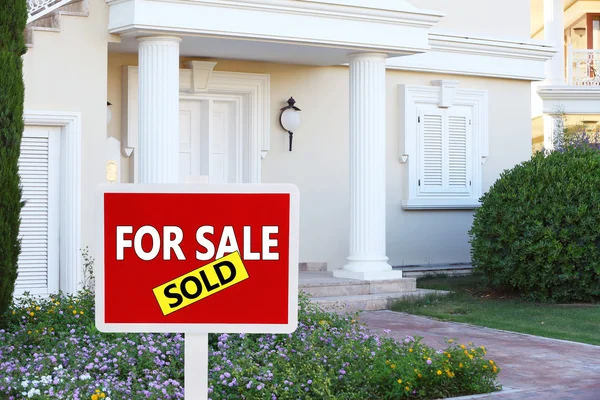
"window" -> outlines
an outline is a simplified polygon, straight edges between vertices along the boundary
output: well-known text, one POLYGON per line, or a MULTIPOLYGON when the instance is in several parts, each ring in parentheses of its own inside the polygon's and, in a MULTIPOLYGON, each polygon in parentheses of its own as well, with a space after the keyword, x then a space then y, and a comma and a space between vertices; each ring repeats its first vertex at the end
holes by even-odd
POLYGON ((457 81, 433 81, 433 86, 400 85, 401 123, 403 136, 400 141, 400 152, 401 160, 407 168, 403 200, 402 204, 405 209, 469 209, 477 207, 482 193, 482 165, 487 156, 487 92, 477 90, 459 90, 457 81))
POLYGON ((60 128, 49 126, 27 126, 24 131, 21 146, 21 151, 19 159, 19 172, 21 180, 22 198, 25 203, 21 211, 21 222, 19 236, 21 243, 21 251, 18 261, 18 275, 15 287, 15 293, 19 295, 26 291, 35 294, 44 295, 57 292, 59 288, 58 246, 59 228, 58 214, 59 202, 60 128))

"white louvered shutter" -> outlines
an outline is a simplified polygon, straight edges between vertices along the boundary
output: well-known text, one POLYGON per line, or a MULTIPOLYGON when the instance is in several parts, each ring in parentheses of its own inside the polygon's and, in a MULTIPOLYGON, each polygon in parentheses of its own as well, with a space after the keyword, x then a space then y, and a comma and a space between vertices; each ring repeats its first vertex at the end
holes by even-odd
POLYGON ((420 192, 439 192, 442 190, 444 181, 444 151, 443 147, 444 117, 444 111, 433 107, 422 108, 419 112, 419 145, 420 149, 419 154, 419 181, 418 183, 420 192))
POLYGON ((447 110, 447 141, 448 145, 446 154, 448 158, 447 171, 447 191, 454 193, 470 193, 472 185, 471 178, 472 142, 471 136, 472 126, 472 119, 469 109, 457 107, 447 110))
POLYGON ((14 294, 20 294, 26 291, 36 294, 46 294, 58 291, 58 212, 60 132, 56 132, 57 128, 47 127, 28 127, 24 130, 19 161, 19 172, 21 179, 22 199, 25 203, 21 213, 21 222, 19 236, 21 243, 21 251, 18 262, 18 275, 14 294))

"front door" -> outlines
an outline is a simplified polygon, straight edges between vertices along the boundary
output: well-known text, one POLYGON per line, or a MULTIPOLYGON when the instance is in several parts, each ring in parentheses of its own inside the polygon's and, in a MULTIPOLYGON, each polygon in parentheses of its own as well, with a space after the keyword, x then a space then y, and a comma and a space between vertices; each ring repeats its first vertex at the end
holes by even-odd
POLYGON ((179 139, 180 143, 179 154, 179 182, 193 181, 200 177, 208 177, 209 183, 232 183, 241 182, 241 146, 240 129, 236 102, 231 100, 206 98, 207 99, 180 100, 179 117, 179 139))

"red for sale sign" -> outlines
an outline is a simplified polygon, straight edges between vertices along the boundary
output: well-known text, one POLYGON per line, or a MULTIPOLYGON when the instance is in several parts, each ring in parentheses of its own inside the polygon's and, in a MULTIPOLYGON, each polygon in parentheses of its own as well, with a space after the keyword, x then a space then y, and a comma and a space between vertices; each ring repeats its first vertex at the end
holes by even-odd
POLYGON ((210 332, 285 333, 295 331, 297 324, 298 267, 298 191, 294 185, 246 184, 213 185, 209 184, 157 185, 120 184, 100 186, 96 198, 97 265, 96 270, 96 324, 99 330, 107 332, 175 332, 206 333, 210 332))

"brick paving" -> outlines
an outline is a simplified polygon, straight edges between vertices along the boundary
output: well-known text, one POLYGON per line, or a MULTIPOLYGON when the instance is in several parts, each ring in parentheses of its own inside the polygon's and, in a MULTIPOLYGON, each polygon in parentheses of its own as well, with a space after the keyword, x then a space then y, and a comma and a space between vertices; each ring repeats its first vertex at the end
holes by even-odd
POLYGON ((462 343, 472 342, 477 346, 485 346, 488 351, 487 356, 495 361, 502 370, 499 376, 499 382, 505 390, 491 395, 467 396, 459 399, 528 400, 600 400, 600 347, 533 336, 450 322, 443 322, 423 317, 389 311, 366 311, 361 314, 360 320, 366 323, 372 331, 383 334, 385 329, 391 330, 390 335, 401 340, 407 335, 424 337, 422 342, 437 349, 447 347, 445 339, 455 339, 462 343))

